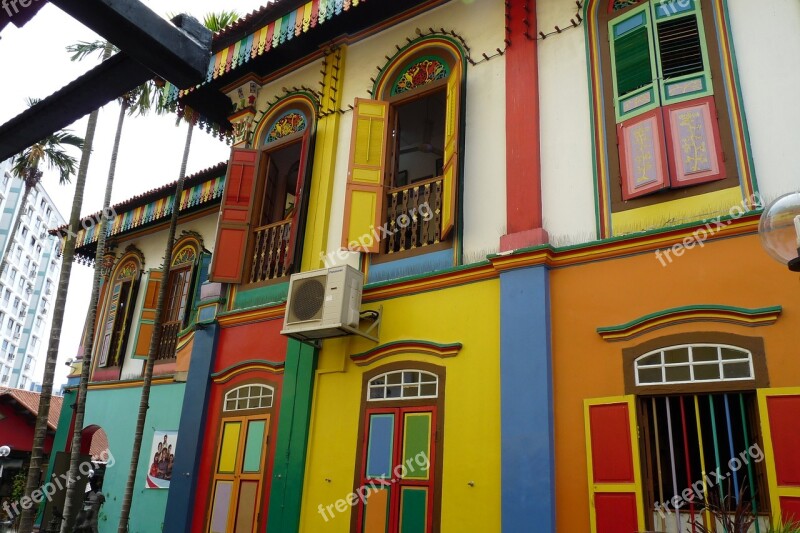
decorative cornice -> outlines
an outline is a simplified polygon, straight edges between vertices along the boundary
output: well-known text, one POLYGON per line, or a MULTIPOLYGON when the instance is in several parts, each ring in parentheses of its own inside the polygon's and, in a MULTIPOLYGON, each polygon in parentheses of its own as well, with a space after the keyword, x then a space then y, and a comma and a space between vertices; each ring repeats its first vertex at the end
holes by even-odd
POLYGON ((285 363, 281 362, 275 362, 264 360, 246 360, 234 364, 218 372, 211 374, 212 381, 216 384, 225 383, 237 376, 243 373, 253 371, 262 371, 274 374, 283 374, 285 363))
MULTIPOLYGON (((143 385, 143 380, 139 379, 134 380, 127 380, 89 383, 87 387, 91 390, 116 389, 138 387, 143 385)), ((175 383, 173 375, 163 377, 159 376, 152 379, 152 385, 161 385, 175 383)))
POLYGON ((218 315, 218 322, 222 328, 241 325, 280 318, 285 315, 285 303, 281 303, 270 307, 264 307, 256 309, 250 309, 233 311, 218 315))
POLYGON ((625 324, 597 328, 597 332, 605 340, 610 342, 628 340, 656 329, 689 322, 720 322, 752 327, 771 325, 775 323, 782 311, 782 306, 777 306, 751 309, 721 305, 694 305, 667 309, 655 312, 635 319, 625 324))
POLYGON ((461 343, 442 344, 423 340, 401 340, 392 342, 382 345, 361 353, 350 355, 351 359, 359 366, 366 366, 371 364, 378 360, 398 354, 406 354, 413 353, 444 358, 454 357, 459 353, 462 347, 461 343))

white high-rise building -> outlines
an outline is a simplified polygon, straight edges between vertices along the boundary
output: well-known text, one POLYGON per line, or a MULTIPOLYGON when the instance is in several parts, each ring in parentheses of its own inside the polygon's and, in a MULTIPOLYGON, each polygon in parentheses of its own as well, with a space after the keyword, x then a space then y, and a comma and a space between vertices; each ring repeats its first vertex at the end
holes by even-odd
POLYGON ((21 180, 12 176, 10 172, 10 161, 0 162, 0 254, 4 251, 17 214, 21 211, 21 222, 8 253, 7 262, 4 269, 0 258, 0 354, 0 386, 34 390, 37 386, 33 378, 39 360, 44 358, 61 264, 59 239, 49 234, 46 230, 63 225, 65 221, 40 183, 30 192, 25 206, 21 206, 24 186, 21 180))

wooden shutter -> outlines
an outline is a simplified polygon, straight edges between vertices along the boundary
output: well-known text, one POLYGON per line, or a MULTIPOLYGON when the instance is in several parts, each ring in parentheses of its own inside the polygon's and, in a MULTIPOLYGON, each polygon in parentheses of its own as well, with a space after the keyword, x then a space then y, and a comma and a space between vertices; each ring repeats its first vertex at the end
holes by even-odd
POLYGON ((251 232, 251 222, 254 192, 258 174, 259 150, 233 148, 229 162, 218 225, 210 279, 216 282, 241 283, 243 275, 248 244, 251 232))
POLYGON ((622 196, 625 201, 669 187, 668 163, 662 113, 658 108, 649 112, 626 121, 617 126, 617 130, 622 196))
POLYGON ((785 389, 758 389, 759 411, 764 448, 763 452, 766 463, 773 522, 778 524, 782 521, 786 523, 800 519, 800 455, 797 451, 800 447, 800 388, 789 388, 785 389))
POLYGON ((137 324, 137 329, 132 357, 137 358, 148 358, 150 345, 154 328, 157 303, 163 273, 159 270, 151 269, 148 275, 144 300, 137 324))
POLYGON ((666 131, 671 186, 675 188, 724 179, 726 177, 724 160, 719 131, 716 107, 712 96, 663 107, 664 122, 666 131))
POLYGON ((384 223, 385 195, 385 176, 389 106, 387 102, 357 98, 355 102, 349 168, 344 210, 345 210, 342 240, 342 246, 347 248, 351 242, 363 242, 358 247, 362 252, 377 253, 380 249, 380 243, 373 236, 374 230, 384 223), (368 246, 367 235, 372 243, 368 246))
POLYGON ((676 2, 652 2, 652 17, 655 22, 654 41, 658 65, 660 93, 662 105, 677 103, 713 94, 711 75, 707 52, 703 19, 700 1, 676 2))
POLYGON ((459 134, 461 101, 462 68, 461 63, 456 63, 447 81, 447 97, 445 123, 444 150, 444 156, 441 217, 442 225, 440 238, 444 240, 455 225, 457 213, 458 171, 459 134))
POLYGON ((630 11, 624 15, 609 21, 609 37, 611 50, 612 76, 614 92, 614 104, 617 123, 654 109, 660 105, 659 92, 655 81, 657 77, 657 66, 654 48, 650 6, 646 3, 630 11))
POLYGON ((285 260, 284 272, 288 272, 294 263, 296 246, 301 218, 301 211, 305 211, 303 199, 305 177, 307 173, 307 163, 309 159, 308 153, 309 135, 305 134, 303 137, 300 155, 300 162, 298 172, 295 194, 295 204, 291 224, 289 238, 285 260))
POLYGON ((114 282, 112 288, 109 301, 107 308, 105 320, 101 334, 98 340, 100 348, 98 362, 98 366, 107 366, 113 332, 122 286, 122 282, 114 282))
POLYGON ((585 400, 584 404, 588 481, 589 485, 591 533, 636 533, 645 529, 638 438, 633 395, 622 397, 585 400))

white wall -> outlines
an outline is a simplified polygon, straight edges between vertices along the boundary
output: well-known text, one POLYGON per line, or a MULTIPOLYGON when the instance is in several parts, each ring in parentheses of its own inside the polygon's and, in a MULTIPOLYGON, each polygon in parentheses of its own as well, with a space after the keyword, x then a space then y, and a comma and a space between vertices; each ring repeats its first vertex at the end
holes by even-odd
POLYGON ((797 154, 800 143, 800 102, 797 97, 800 84, 800 4, 795 0, 728 0, 728 4, 741 87, 750 133, 750 137, 759 188, 765 199, 773 198, 785 192, 800 190, 800 159, 797 154))
MULTIPOLYGON (((486 254, 497 251, 500 237, 505 233, 505 118, 504 61, 501 57, 467 69, 466 130, 464 205, 464 255, 466 262, 484 258, 486 254)), ((397 50, 395 46, 407 44, 406 38, 416 38, 415 28, 441 27, 454 30, 466 40, 476 58, 483 52, 491 53, 497 48, 503 48, 504 30, 504 4, 496 0, 452 1, 410 20, 393 26, 376 35, 352 44, 347 51, 343 89, 339 103, 345 110, 357 97, 369 98, 373 83, 369 78, 377 76, 377 67, 387 63, 385 56, 393 56, 397 50)), ((341 116, 328 242, 329 252, 338 250, 342 232, 344 200, 352 123, 352 112, 341 116)), ((265 86, 259 93, 258 110, 266 109, 266 102, 284 94, 281 88, 304 85, 319 89, 321 61, 316 61, 265 86)))

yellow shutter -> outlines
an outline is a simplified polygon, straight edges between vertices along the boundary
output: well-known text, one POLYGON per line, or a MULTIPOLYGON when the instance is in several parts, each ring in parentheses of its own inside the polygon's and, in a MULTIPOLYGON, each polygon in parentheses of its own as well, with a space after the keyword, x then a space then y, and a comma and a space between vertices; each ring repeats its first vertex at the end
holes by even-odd
POLYGON ((444 155, 442 197, 442 220, 441 239, 446 239, 455 224, 457 209, 458 168, 460 102, 461 77, 462 69, 461 64, 457 63, 452 70, 447 81, 447 93, 445 133, 444 142, 444 155))
POLYGON ((374 253, 379 251, 381 245, 373 236, 375 229, 384 223, 384 177, 385 173, 389 106, 387 102, 357 98, 355 102, 351 143, 351 149, 346 194, 342 246, 346 248, 350 247, 350 243, 358 243, 357 250, 365 252, 374 253))

